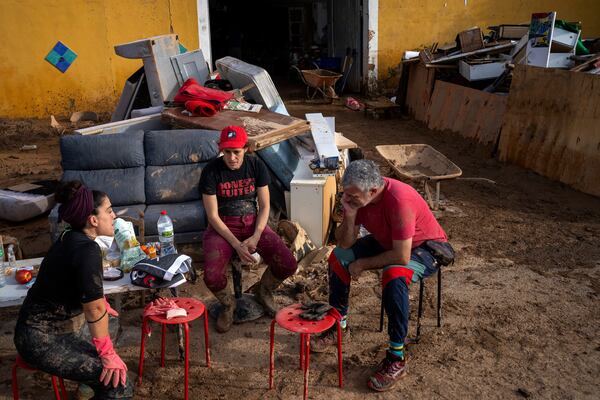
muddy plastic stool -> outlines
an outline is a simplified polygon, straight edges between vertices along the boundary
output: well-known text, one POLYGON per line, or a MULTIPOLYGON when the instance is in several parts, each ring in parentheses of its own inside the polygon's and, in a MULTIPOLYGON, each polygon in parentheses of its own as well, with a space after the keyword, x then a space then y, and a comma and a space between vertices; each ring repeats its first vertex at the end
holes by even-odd
MULTIPOLYGON (((39 370, 27 364, 18 354, 12 368, 12 383, 13 399, 18 400, 19 398, 18 390, 17 373, 17 367, 29 371, 34 372, 39 370)), ((56 400, 61 400, 61 394, 63 399, 69 399, 65 388, 63 378, 58 378, 61 393, 59 394, 56 376, 51 375, 51 379, 54 393, 56 400)))
POLYGON ((154 321, 162 325, 161 350, 161 367, 165 366, 165 347, 166 325, 171 324, 177 325, 182 324, 184 328, 185 350, 185 373, 184 377, 185 381, 185 399, 188 400, 188 384, 189 362, 189 327, 188 323, 204 315, 204 328, 205 350, 205 355, 207 367, 210 367, 209 335, 208 328, 208 314, 204 305, 201 301, 193 298, 180 298, 176 297, 171 299, 181 308, 186 310, 188 316, 169 319, 163 316, 151 315, 143 318, 141 345, 138 376, 138 385, 141 385, 142 379, 146 333, 149 321, 154 321))
POLYGON ((328 314, 321 321, 311 321, 300 318, 299 315, 305 311, 301 309, 302 304, 294 304, 280 310, 272 321, 270 328, 270 358, 269 381, 269 389, 273 389, 274 379, 274 335, 276 323, 286 330, 300 334, 300 360, 299 369, 302 369, 304 373, 304 399, 308 399, 308 385, 310 358, 310 335, 320 333, 325 331, 337 324, 337 342, 339 387, 343 388, 342 355, 342 344, 341 327, 338 320, 328 314))

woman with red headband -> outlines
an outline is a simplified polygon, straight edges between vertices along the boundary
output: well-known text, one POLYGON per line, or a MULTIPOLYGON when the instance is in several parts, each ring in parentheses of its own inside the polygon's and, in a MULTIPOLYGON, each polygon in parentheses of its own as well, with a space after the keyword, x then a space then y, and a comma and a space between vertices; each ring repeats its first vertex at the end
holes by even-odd
POLYGON ((255 263, 252 253, 258 252, 268 265, 255 291, 257 299, 264 307, 267 314, 274 315, 276 308, 272 292, 288 277, 294 274, 297 268, 296 260, 281 238, 267 225, 270 203, 269 187, 270 176, 266 166, 259 158, 247 153, 247 134, 242 126, 228 126, 221 131, 219 147, 224 155, 209 163, 202 172, 200 188, 209 225, 203 237, 204 263, 204 282, 224 307, 217 319, 216 329, 220 332, 226 332, 231 328, 235 306, 235 300, 231 291, 227 289, 227 275, 226 266, 235 251, 243 263, 255 263))
POLYGON ((108 330, 108 314, 116 315, 104 298, 102 280, 102 257, 100 248, 94 240, 99 235, 113 236, 113 221, 115 217, 110 200, 105 193, 88 189, 78 181, 70 181, 61 185, 56 192, 56 200, 61 204, 59 208, 59 220, 64 220, 72 229, 65 230, 43 259, 37 279, 29 291, 20 311, 13 341, 19 354, 27 363, 40 370, 56 376, 86 384, 94 390, 94 399, 127 399, 133 396, 132 387, 127 379, 127 367, 115 351, 108 330), (86 320, 92 337, 92 344, 82 337, 81 330, 86 320))

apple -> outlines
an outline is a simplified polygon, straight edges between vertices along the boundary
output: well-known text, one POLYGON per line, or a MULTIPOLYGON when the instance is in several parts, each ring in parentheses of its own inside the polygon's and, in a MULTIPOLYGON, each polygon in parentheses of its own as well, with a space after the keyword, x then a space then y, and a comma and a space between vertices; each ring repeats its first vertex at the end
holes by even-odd
POLYGON ((25 284, 32 280, 33 276, 31 270, 21 269, 16 271, 15 276, 16 281, 21 284, 25 284))

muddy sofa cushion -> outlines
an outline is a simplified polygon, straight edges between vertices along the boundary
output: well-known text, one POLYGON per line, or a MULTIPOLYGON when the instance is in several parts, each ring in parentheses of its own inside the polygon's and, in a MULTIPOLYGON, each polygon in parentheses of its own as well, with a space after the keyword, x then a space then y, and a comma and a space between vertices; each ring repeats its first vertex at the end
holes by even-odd
POLYGON ((60 138, 61 163, 63 170, 88 170, 117 169, 139 167, 145 166, 144 142, 144 133, 142 130, 134 131, 117 134, 81 135, 64 136, 60 138))
POLYGON ((64 170, 62 181, 75 180, 79 180, 91 189, 105 192, 109 197, 113 205, 117 206, 146 203, 144 186, 145 170, 144 166, 135 168, 114 169, 82 170, 64 170))
POLYGON ((146 167, 145 180, 146 202, 152 204, 186 202, 200 199, 199 182, 202 170, 208 164, 205 162, 183 165, 151 166, 146 167))
POLYGON ((207 219, 201 200, 190 202, 148 205, 145 212, 145 234, 149 236, 157 235, 157 222, 162 210, 166 210, 173 222, 176 239, 178 234, 203 231, 207 225, 207 219))
POLYGON ((145 134, 144 143, 146 162, 146 166, 157 166, 178 165, 196 163, 208 161, 218 156, 219 152, 218 148, 219 132, 211 130, 189 129, 184 130, 176 130, 150 131, 145 134))

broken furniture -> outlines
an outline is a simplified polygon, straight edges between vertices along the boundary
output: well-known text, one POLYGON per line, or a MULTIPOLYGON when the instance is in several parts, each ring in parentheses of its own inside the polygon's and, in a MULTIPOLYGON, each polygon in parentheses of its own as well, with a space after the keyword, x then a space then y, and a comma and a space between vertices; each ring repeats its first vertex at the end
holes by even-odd
POLYGON ((556 12, 550 12, 546 13, 536 13, 532 14, 527 46, 526 59, 526 64, 541 67, 566 68, 572 67, 574 63, 571 59, 571 56, 575 55, 577 43, 579 39, 580 31, 576 33, 560 28, 556 26, 556 12))
POLYGON ((396 173, 402 178, 423 183, 427 201, 432 209, 437 210, 439 205, 440 191, 440 185, 442 180, 447 180, 456 178, 462 175, 462 170, 441 153, 430 146, 425 144, 409 144, 405 145, 384 145, 376 146, 377 151, 388 163, 396 173), (436 188, 435 199, 433 196, 429 184, 430 182, 435 183, 436 188))
POLYGON ((397 104, 385 97, 379 97, 379 98, 364 101, 365 106, 364 111, 365 115, 368 115, 375 119, 379 119, 382 115, 386 117, 391 117, 395 113, 400 111, 401 107, 397 104))
MULTIPOLYGON (((134 73, 126 82, 119 102, 112 116, 111 121, 128 119, 139 95, 148 92, 151 106, 163 106, 164 102, 172 100, 180 86, 189 78, 194 78, 202 85, 210 76, 209 68, 200 49, 189 52, 182 53, 177 34, 171 34, 147 38, 115 46, 115 53, 120 56, 131 59, 143 59, 143 68, 134 73), (142 87, 147 84, 147 88, 142 87)), ((137 108, 145 108, 140 103, 137 108)))
POLYGON ((12 186, 4 189, 0 190, 0 219, 15 222, 20 222, 38 216, 51 209, 55 204, 54 193, 57 181, 36 181, 12 186))
POLYGON ((193 117, 185 114, 182 107, 166 108, 162 113, 162 121, 166 124, 179 128, 206 129, 219 131, 228 126, 233 125, 243 126, 248 135, 248 142, 250 147, 255 150, 270 146, 310 130, 307 121, 300 119, 262 109, 257 113, 229 110, 223 110, 211 117, 193 117))
MULTIPOLYGON (((32 372, 39 372, 39 370, 31 366, 24 361, 21 356, 17 354, 15 362, 12 367, 12 384, 13 400, 19 400, 19 394, 17 376, 17 370, 18 368, 32 372)), ((65 388, 63 378, 57 377, 51 374, 51 379, 54 395, 56 400, 62 400, 60 399, 68 400, 68 394, 65 388), (59 393, 58 386, 60 386, 60 395, 59 393), (58 385, 56 384, 58 379, 58 385)))
POLYGON ((323 69, 301 70, 294 66, 292 66, 299 74, 302 81, 306 86, 306 97, 311 100, 315 98, 316 94, 320 93, 324 99, 331 100, 338 98, 334 88, 338 79, 342 77, 342 74, 323 69))
POLYGON ((183 325, 184 329, 185 337, 184 374, 184 399, 188 400, 189 361, 189 323, 203 316, 204 322, 204 338, 206 366, 210 368, 209 332, 208 327, 208 313, 203 303, 195 298, 185 298, 175 297, 169 299, 175 302, 178 306, 186 311, 187 316, 179 316, 169 319, 165 316, 161 315, 151 315, 143 317, 138 376, 138 386, 142 383, 145 349, 145 342, 148 335, 148 326, 150 321, 155 322, 161 325, 162 332, 161 339, 161 367, 165 367, 165 351, 166 325, 183 325))
POLYGON ((262 105, 271 111, 283 114, 288 114, 284 104, 270 76, 266 70, 233 57, 227 56, 216 61, 215 63, 217 70, 223 79, 228 80, 234 88, 243 88, 252 85, 244 94, 248 99, 262 105))
MULTIPOLYGON (((144 117, 99 127, 87 128, 100 134, 63 136, 60 140, 63 173, 62 180, 81 180, 86 186, 108 193, 117 214, 138 218, 141 211, 144 215, 144 231, 146 241, 158 241, 157 221, 161 211, 165 209, 173 220, 177 243, 190 243, 199 242, 207 223, 198 185, 202 169, 205 164, 219 155, 218 144, 219 132, 206 130, 165 130, 165 126, 160 123, 160 115, 153 118, 144 117)), ((54 238, 59 233, 56 225, 57 211, 56 206, 49 215, 54 238)))
POLYGON ((278 311, 270 326, 270 357, 269 380, 269 389, 273 389, 274 385, 274 371, 275 367, 274 350, 274 337, 276 324, 289 331, 300 334, 300 358, 299 369, 303 370, 304 378, 304 387, 303 396, 304 400, 308 400, 308 387, 310 360, 310 338, 311 334, 318 334, 327 330, 336 325, 337 331, 338 382, 340 388, 343 388, 342 353, 342 333, 339 321, 330 315, 326 315, 320 320, 314 321, 302 319, 299 315, 305 312, 300 304, 293 304, 278 311))

